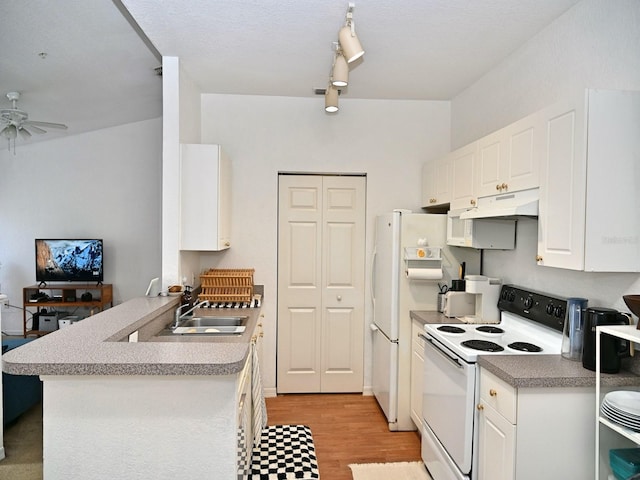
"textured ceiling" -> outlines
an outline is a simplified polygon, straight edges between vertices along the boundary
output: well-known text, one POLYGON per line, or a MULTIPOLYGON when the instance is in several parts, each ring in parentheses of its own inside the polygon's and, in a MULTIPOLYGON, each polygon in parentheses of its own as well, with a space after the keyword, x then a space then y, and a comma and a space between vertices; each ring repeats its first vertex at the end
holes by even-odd
MULTIPOLYGON (((52 132, 42 137, 51 138, 161 116, 161 79, 153 70, 161 63, 121 13, 119 0, 6 0, 0 2, 0 38, 4 47, 0 62, 0 108, 10 107, 3 94, 14 89, 23 94, 18 106, 29 113, 30 119, 66 123, 70 128, 65 132, 52 132), (43 60, 38 53, 47 52, 43 60)), ((337 32, 344 23, 349 1, 340 0, 121 0, 129 12, 161 55, 178 56, 184 69, 205 93, 313 96, 313 89, 327 86, 333 57, 332 42, 337 41, 337 32)), ((351 70, 349 87, 345 93, 349 98, 450 100, 580 0, 356 0, 354 18, 357 33, 367 53, 351 70)))

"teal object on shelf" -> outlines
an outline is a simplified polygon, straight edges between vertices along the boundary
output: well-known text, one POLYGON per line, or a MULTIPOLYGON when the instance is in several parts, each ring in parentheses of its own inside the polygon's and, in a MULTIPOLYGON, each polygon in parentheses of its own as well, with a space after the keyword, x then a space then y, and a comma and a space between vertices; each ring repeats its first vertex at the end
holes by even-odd
POLYGON ((640 448, 629 448, 625 449, 613 449, 609 451, 610 466, 616 479, 621 480, 627 480, 634 475, 640 473, 640 448))

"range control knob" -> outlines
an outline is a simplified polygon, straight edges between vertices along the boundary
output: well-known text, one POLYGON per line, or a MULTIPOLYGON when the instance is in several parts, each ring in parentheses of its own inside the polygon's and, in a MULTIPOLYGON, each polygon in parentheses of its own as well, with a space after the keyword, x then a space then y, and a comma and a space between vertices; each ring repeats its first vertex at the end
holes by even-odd
POLYGON ((533 305, 533 299, 531 296, 524 298, 524 305, 525 309, 530 309, 533 305))
POLYGON ((515 299, 515 295, 516 297, 515 291, 512 289, 504 289, 501 293, 501 299, 506 301, 513 302, 515 299))
POLYGON ((564 316, 564 308, 561 306, 556 306, 554 309, 554 316, 558 318, 563 318, 564 316))
POLYGON ((552 302, 548 303, 545 309, 545 310, 548 315, 553 315, 554 311, 554 306, 552 302))

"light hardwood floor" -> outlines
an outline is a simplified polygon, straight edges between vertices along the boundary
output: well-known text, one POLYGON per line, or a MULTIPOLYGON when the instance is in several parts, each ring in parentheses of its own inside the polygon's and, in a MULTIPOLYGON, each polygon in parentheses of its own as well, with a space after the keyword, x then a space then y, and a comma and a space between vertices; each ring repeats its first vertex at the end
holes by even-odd
MULTIPOLYGON (((266 399, 269 424, 303 424, 310 427, 313 435, 321 480, 353 480, 348 464, 410 461, 420 461, 420 438, 417 432, 389 432, 385 419, 374 397, 357 394, 290 394, 266 399)), ((36 480, 42 478, 42 407, 40 403, 5 430, 5 445, 7 458, 0 463, 0 480, 36 480)))
POLYGON ((357 394, 289 394, 267 399, 268 425, 285 424, 303 424, 309 426, 313 436, 321 479, 330 480, 352 480, 351 470, 348 465, 354 463, 376 463, 410 461, 420 461, 420 438, 417 432, 389 432, 385 418, 374 397, 357 394))

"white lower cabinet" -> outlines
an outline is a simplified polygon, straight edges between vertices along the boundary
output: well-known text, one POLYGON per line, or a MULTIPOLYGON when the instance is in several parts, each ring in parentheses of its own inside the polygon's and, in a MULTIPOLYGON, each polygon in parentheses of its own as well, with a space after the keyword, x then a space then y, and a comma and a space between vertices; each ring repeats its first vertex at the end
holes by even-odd
POLYGON ((420 433, 422 430, 422 402, 423 388, 424 366, 424 340, 421 336, 423 331, 423 325, 421 321, 412 320, 412 345, 411 368, 411 379, 410 398, 411 418, 420 433))
POLYGON ((246 364, 239 376, 237 396, 237 450, 238 454, 237 461, 238 474, 237 478, 240 480, 249 478, 251 465, 254 434, 252 426, 253 422, 252 387, 252 356, 249 354, 246 364))
POLYGON ((478 459, 478 480, 549 480, 588 479, 594 477, 594 465, 589 465, 590 449, 594 448, 595 434, 592 418, 594 389, 585 387, 514 388, 482 367, 480 373, 480 400, 477 407, 479 412, 478 459))

